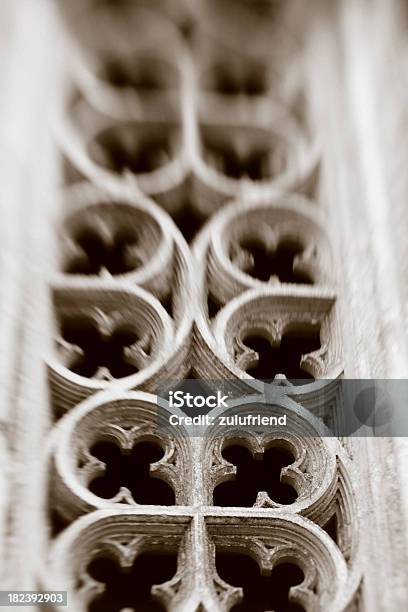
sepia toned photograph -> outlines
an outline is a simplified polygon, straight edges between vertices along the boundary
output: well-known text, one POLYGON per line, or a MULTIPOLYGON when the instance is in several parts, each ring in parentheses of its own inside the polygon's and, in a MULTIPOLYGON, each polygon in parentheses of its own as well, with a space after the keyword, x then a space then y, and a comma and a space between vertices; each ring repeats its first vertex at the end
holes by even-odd
POLYGON ((408 4, 405 0, 0 0, 0 610, 74 612, 408 612, 408 4))

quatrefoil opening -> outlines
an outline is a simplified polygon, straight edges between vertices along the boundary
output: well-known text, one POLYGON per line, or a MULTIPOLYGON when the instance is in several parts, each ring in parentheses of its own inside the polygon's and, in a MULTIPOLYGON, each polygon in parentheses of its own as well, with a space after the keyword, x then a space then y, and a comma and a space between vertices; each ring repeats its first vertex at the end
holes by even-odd
POLYGON ((286 170, 287 166, 287 144, 277 135, 268 134, 268 138, 262 133, 233 133, 225 129, 216 129, 211 126, 206 126, 201 132, 203 156, 209 166, 222 175, 235 180, 247 179, 254 181, 270 180, 286 170))
POLYGON ((311 274, 300 265, 299 265, 305 253, 305 247, 298 240, 291 238, 286 238, 278 241, 277 246, 272 246, 265 243, 265 241, 255 238, 247 238, 240 241, 238 247, 238 253, 236 245, 231 245, 230 254, 230 260, 246 273, 259 280, 265 282, 269 282, 276 279, 283 283, 308 284, 313 284, 314 280, 311 274))
POLYGON ((291 590, 304 581, 304 573, 300 567, 294 563, 284 562, 280 563, 273 568, 271 573, 267 575, 262 575, 257 562, 249 556, 244 554, 231 554, 216 551, 216 566, 217 572, 221 579, 233 587, 242 589, 242 600, 231 608, 231 612, 263 612, 271 610, 275 612, 304 612, 304 607, 293 601, 291 590))
POLYGON ((248 96, 260 96, 266 94, 268 87, 266 68, 263 64, 254 62, 244 66, 244 68, 241 62, 238 64, 218 63, 214 65, 204 74, 201 85, 204 90, 213 91, 222 95, 231 96, 243 95, 248 96))
POLYGON ((150 466, 164 457, 164 450, 153 442, 141 441, 137 442, 130 448, 123 449, 117 444, 111 442, 104 441, 94 444, 89 453, 105 465, 104 473, 91 480, 89 487, 90 491, 99 497, 106 499, 112 499, 117 496, 121 497, 120 501, 127 503, 132 503, 151 505, 175 505, 175 495, 173 489, 168 483, 156 476, 152 477, 150 473, 150 466))
MULTIPOLYGON (((109 329, 95 318, 83 316, 84 317, 66 317, 61 320, 61 340, 59 344, 60 351, 66 362, 66 367, 76 374, 90 378, 105 380, 117 379, 131 375, 139 371, 148 364, 151 358, 152 349, 150 336, 142 337, 132 324, 126 324, 108 325, 109 329)), ((106 317, 107 324, 112 320, 106 317)))
POLYGON ((277 342, 271 342, 270 335, 260 332, 251 332, 244 335, 239 345, 239 350, 235 357, 239 366, 252 376, 260 380, 272 380, 276 377, 283 376, 293 384, 302 384, 315 378, 305 367, 306 363, 305 356, 315 352, 321 348, 320 331, 314 326, 285 331, 277 342))
POLYGON ((123 274, 138 269, 143 263, 143 254, 138 244, 138 235, 134 228, 130 227, 124 228, 105 235, 98 231, 98 226, 85 227, 76 232, 73 237, 74 248, 76 252, 69 258, 65 266, 65 273, 73 274, 99 275, 103 270, 112 275, 123 274))
POLYGON ((112 171, 120 174, 127 171, 137 174, 143 174, 152 172, 168 164, 175 155, 178 145, 178 136, 176 126, 157 125, 148 127, 126 122, 115 124, 104 129, 89 143, 89 154, 96 163, 112 171))
POLYGON ((287 505, 294 503, 298 496, 295 489, 281 480, 282 470, 294 462, 295 458, 289 449, 281 446, 267 448, 262 455, 254 457, 250 450, 244 445, 234 444, 225 447, 222 452, 223 459, 237 468, 232 480, 224 481, 214 488, 213 501, 215 506, 247 507, 254 506, 262 493, 266 493, 269 499, 278 504, 287 505))
POLYGON ((160 93, 166 90, 178 88, 179 84, 179 75, 175 67, 168 62, 163 60, 150 57, 146 58, 136 58, 133 55, 124 57, 117 57, 113 56, 102 59, 98 73, 98 77, 115 87, 120 88, 131 88, 135 90, 140 94, 160 93))
POLYGON ((142 612, 164 612, 166 608, 155 598, 152 592, 152 587, 164 584, 174 576, 177 570, 177 557, 176 553, 168 554, 151 553, 146 552, 137 556, 130 567, 121 567, 117 560, 109 557, 97 557, 88 564, 87 573, 92 579, 103 586, 103 591, 94 597, 88 608, 88 612, 121 612, 126 609, 142 612))

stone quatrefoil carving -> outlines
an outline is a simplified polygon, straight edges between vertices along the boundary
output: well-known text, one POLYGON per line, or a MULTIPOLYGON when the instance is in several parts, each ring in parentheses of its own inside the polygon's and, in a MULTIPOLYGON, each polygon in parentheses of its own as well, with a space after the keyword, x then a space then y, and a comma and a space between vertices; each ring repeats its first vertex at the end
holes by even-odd
POLYGON ((278 377, 296 385, 313 381, 314 379, 325 378, 330 371, 340 373, 339 366, 340 354, 335 334, 330 335, 333 326, 331 298, 321 300, 315 311, 309 311, 310 301, 304 298, 283 298, 275 295, 275 289, 269 288, 261 291, 253 289, 242 294, 217 312, 212 324, 212 333, 220 339, 220 346, 233 360, 239 370, 261 380, 272 380, 278 377))
POLYGON ((224 178, 236 181, 251 181, 263 183, 271 181, 285 172, 290 164, 290 146, 287 140, 278 133, 246 128, 234 129, 224 126, 218 129, 209 125, 201 127, 200 134, 203 157, 209 166, 224 178))
POLYGON ((226 254, 234 265, 240 270, 260 281, 271 283, 286 283, 308 285, 313 285, 324 279, 322 255, 318 251, 324 251, 324 243, 317 229, 309 219, 310 226, 307 232, 302 232, 302 222, 294 212, 292 218, 284 220, 272 209, 262 209, 258 211, 264 218, 249 214, 245 209, 241 214, 237 213, 230 221, 236 226, 232 228, 225 227, 224 236, 227 250, 226 254))
MULTIPOLYGON (((145 612, 163 612, 168 609, 167 604, 180 588, 181 583, 179 570, 183 570, 183 564, 179 563, 178 554, 181 539, 177 536, 168 536, 164 547, 159 546, 156 537, 140 525, 136 530, 132 527, 126 531, 126 523, 122 524, 114 522, 106 525, 105 533, 99 541, 99 546, 90 555, 86 543, 85 550, 80 542, 78 554, 82 561, 82 567, 75 577, 81 602, 87 601, 87 612, 122 612, 126 610, 145 612)), ((89 534, 91 542, 97 542, 91 533, 89 534)))
POLYGON ((227 462, 235 466, 236 472, 233 480, 223 482, 216 487, 213 494, 213 501, 215 505, 226 506, 237 506, 250 507, 254 505, 262 505, 264 493, 274 502, 285 505, 293 503, 298 497, 295 489, 291 485, 281 482, 282 469, 294 463, 294 457, 287 449, 280 447, 272 447, 265 450, 261 457, 254 458, 252 452, 243 445, 234 445, 225 447, 221 454, 227 462))
POLYGON ((160 226, 156 211, 149 211, 143 203, 137 205, 132 198, 119 198, 107 201, 106 194, 90 191, 86 184, 80 184, 67 193, 67 201, 75 209, 65 220, 62 237, 62 271, 71 276, 77 275, 98 276, 105 278, 131 274, 134 278, 137 270, 140 276, 143 268, 154 259, 161 248, 162 266, 166 268, 164 259, 168 257, 170 249, 167 241, 163 241, 163 230, 160 226))
MULTIPOLYGON (((307 513, 312 512, 317 500, 324 505, 325 491, 332 491, 335 486, 335 461, 323 444, 319 449, 314 447, 312 440, 313 430, 304 429, 304 423, 292 421, 289 428, 299 434, 292 438, 280 439, 278 433, 259 435, 232 427, 226 432, 221 430, 208 448, 208 486, 213 489, 213 495, 209 499, 214 506, 252 508, 304 507, 307 513), (310 461, 310 454, 314 452, 313 462, 310 461), (319 473, 325 469, 325 478, 319 473)), ((250 404, 244 414, 252 414, 260 408, 250 404)), ((268 414, 260 409, 259 414, 268 414)), ((280 410, 276 409, 275 414, 279 414, 280 410)))
POLYGON ((303 297, 324 294, 333 284, 333 275, 330 266, 330 252, 320 218, 313 216, 313 203, 300 196, 283 197, 272 200, 262 200, 252 205, 250 201, 238 200, 221 209, 208 228, 209 252, 208 286, 209 292, 222 307, 248 289, 266 287, 274 290, 276 295, 288 295, 289 290, 303 297))
POLYGON ((216 558, 216 569, 220 578, 231 586, 242 589, 242 601, 230 608, 231 612, 264 612, 270 610, 274 612, 305 612, 305 607, 290 600, 291 589, 301 584, 304 579, 304 573, 298 566, 292 563, 281 563, 275 566, 269 574, 262 574, 257 562, 249 556, 242 554, 227 554, 217 551, 216 558))
POLYGON ((318 159, 315 148, 304 128, 279 106, 280 120, 259 126, 248 124, 237 126, 221 125, 210 118, 198 123, 194 147, 186 146, 186 133, 189 129, 184 116, 166 112, 162 117, 152 110, 151 121, 144 122, 130 110, 125 97, 118 103, 123 112, 119 112, 112 100, 118 92, 98 100, 98 111, 86 97, 77 97, 67 105, 67 129, 65 135, 68 143, 75 139, 82 151, 69 145, 69 164, 81 171, 102 174, 117 186, 136 181, 142 191, 158 202, 172 214, 183 205, 190 205, 205 218, 220 208, 221 203, 241 196, 242 190, 250 190, 251 185, 255 185, 267 196, 275 193, 274 186, 293 188, 307 184, 316 170, 318 159), (89 164, 84 169, 84 156, 89 164))
MULTIPOLYGON (((273 37, 265 19, 282 11, 277 2, 207 2, 197 15, 206 15, 202 33, 196 16, 166 2, 146 8, 130 2, 105 2, 97 33, 91 22, 100 2, 81 14, 82 45, 91 53, 79 53, 85 73, 92 77, 97 95, 83 83, 67 102, 61 145, 67 166, 66 215, 61 230, 61 257, 55 295, 57 357, 50 363, 50 384, 57 417, 50 453, 50 509, 65 523, 52 543, 43 582, 51 590, 73 584, 69 597, 78 612, 270 612, 347 611, 353 594, 349 574, 355 552, 352 485, 348 475, 349 460, 337 439, 321 440, 315 416, 322 400, 317 379, 341 374, 342 362, 332 263, 324 207, 297 194, 315 192, 320 154, 301 112, 295 116, 285 94, 270 96, 274 86, 271 48, 257 56, 261 43, 278 40, 286 50, 284 36, 273 37), (285 406, 293 419, 295 433, 207 429, 203 437, 191 439, 180 425, 169 429, 168 409, 158 402, 156 394, 162 380, 182 380, 190 370, 209 380, 227 379, 259 396, 260 380, 278 380, 281 404, 260 406, 265 414, 276 414, 285 406), (246 15, 253 45, 247 53, 233 33, 240 15, 246 15), (133 11, 141 11, 143 25, 156 26, 142 31, 133 11), (327 533, 336 514, 336 543, 327 533), (103 36, 110 27, 117 27, 116 36, 103 36), (197 63, 195 44, 205 53, 197 63), (219 22, 225 31, 217 42, 219 22), (207 19, 215 10, 220 19, 207 19), (115 18, 105 19, 111 9, 115 18)), ((238 405, 237 413, 249 414, 255 403, 238 405)), ((280 55, 279 76, 289 67, 280 55)))
POLYGON ((119 174, 128 171, 138 174, 149 173, 167 164, 174 155, 177 139, 177 133, 175 129, 157 125, 155 130, 146 129, 144 125, 140 128, 137 124, 125 123, 107 128, 99 134, 89 147, 91 156, 103 166, 119 174))
POLYGON ((270 336, 265 337, 261 331, 249 333, 241 340, 236 340, 236 348, 235 359, 238 366, 256 378, 270 380, 278 376, 283 376, 295 383, 300 383, 314 378, 314 376, 304 368, 305 356, 321 349, 321 343, 318 331, 310 330, 284 333, 280 339, 272 342, 270 336))
POLYGON ((87 572, 89 576, 103 587, 103 592, 92 600, 87 612, 123 612, 123 610, 139 610, 145 612, 165 612, 165 606, 152 596, 152 586, 157 587, 173 578, 177 570, 177 558, 175 554, 162 554, 142 553, 133 560, 129 559, 128 563, 123 567, 114 558, 96 558, 88 564, 87 572))
POLYGON ((98 231, 98 226, 78 232, 74 238, 73 254, 66 266, 66 272, 70 274, 85 274, 96 275, 108 273, 112 275, 121 274, 134 270, 141 266, 143 262, 143 256, 138 243, 138 237, 132 228, 120 230, 115 233, 109 233, 98 231))
MULTIPOLYGON (((79 301, 91 305, 88 288, 96 288, 101 289, 109 283, 122 289, 129 288, 135 290, 141 288, 165 303, 173 289, 172 282, 173 274, 179 276, 184 285, 184 271, 179 270, 179 265, 185 267, 185 255, 181 255, 180 265, 174 261, 176 243, 181 240, 170 218, 157 206, 148 199, 130 192, 111 194, 82 181, 67 188, 64 194, 64 200, 69 211, 62 223, 60 234, 60 247, 61 255, 59 264, 58 285, 73 287, 77 293, 79 301)), ((116 310, 121 310, 124 305, 118 297, 114 306, 120 305, 116 310)), ((149 301, 150 296, 144 295, 144 301, 149 301)))
POLYGON ((212 535, 211 554, 215 573, 214 578, 214 588, 223 604, 223 609, 235 612, 310 612, 315 610, 344 609, 331 599, 329 593, 333 587, 330 576, 335 567, 335 560, 321 550, 317 556, 310 548, 319 541, 313 535, 308 542, 303 540, 304 546, 299 547, 296 537, 302 538, 303 526, 292 524, 293 532, 286 531, 285 521, 276 520, 277 531, 273 534, 264 527, 247 524, 241 527, 241 534, 237 530, 238 524, 230 525, 212 525, 209 530, 212 535), (333 602, 333 608, 328 604, 333 602))
POLYGON ((97 509, 126 507, 136 509, 141 506, 164 507, 170 508, 188 503, 191 463, 190 440, 178 426, 169 427, 169 413, 163 409, 158 409, 156 396, 138 392, 125 395, 118 393, 116 399, 100 404, 90 400, 85 406, 85 412, 78 414, 75 410, 64 415, 60 421, 61 433, 60 443, 52 449, 52 461, 55 466, 52 506, 58 515, 70 521, 91 509, 97 509), (70 463, 71 454, 75 455, 75 463, 70 463))
POLYGON ((83 376, 104 380, 110 380, 131 375, 146 366, 151 358, 152 339, 149 333, 141 336, 130 322, 124 322, 122 316, 119 312, 107 314, 100 310, 94 310, 94 317, 68 317, 62 321, 61 330, 61 337, 58 342, 60 354, 64 359, 66 366, 72 371, 83 376))
POLYGON ((133 445, 130 437, 126 448, 121 448, 118 444, 110 442, 101 442, 94 444, 90 451, 90 465, 95 467, 95 457, 98 461, 101 468, 103 465, 104 473, 92 479, 88 486, 91 492, 100 497, 107 499, 114 499, 131 504, 166 505, 174 505, 175 499, 173 490, 167 483, 151 474, 151 466, 158 463, 164 457, 164 452, 157 444, 145 441, 134 441, 133 445))
POLYGON ((276 246, 268 246, 265 242, 255 239, 248 238, 241 241, 238 245, 232 246, 230 256, 233 263, 238 267, 252 276, 262 281, 268 282, 276 278, 279 282, 292 283, 313 284, 313 279, 311 275, 305 268, 305 262, 312 256, 305 254, 305 248, 295 240, 286 239, 278 242, 276 246))
POLYGON ((219 172, 225 174, 227 177, 235 179, 249 179, 255 181, 270 178, 279 173, 284 165, 284 158, 280 159, 267 148, 262 148, 251 150, 247 147, 243 148, 239 148, 216 142, 207 141, 205 144, 205 155, 207 162, 219 172))

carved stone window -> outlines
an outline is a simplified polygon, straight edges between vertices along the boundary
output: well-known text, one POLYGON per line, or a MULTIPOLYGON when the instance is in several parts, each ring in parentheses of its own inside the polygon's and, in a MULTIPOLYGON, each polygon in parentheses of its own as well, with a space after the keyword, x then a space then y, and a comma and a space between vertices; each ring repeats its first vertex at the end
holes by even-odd
POLYGON ((103 611, 107 609, 120 611, 125 608, 137 608, 152 612, 159 612, 166 609, 159 602, 154 599, 151 592, 153 584, 157 591, 161 584, 169 581, 176 574, 177 562, 175 555, 151 554, 143 553, 135 558, 132 565, 123 567, 117 562, 108 557, 100 557, 92 560, 87 569, 87 574, 94 580, 99 583, 104 590, 101 594, 93 599, 89 607, 90 612, 103 611))
POLYGON ((242 555, 217 554, 216 559, 217 574, 227 583, 243 590, 243 602, 233 606, 232 611, 237 612, 250 609, 255 612, 273 608, 277 612, 303 612, 305 608, 293 601, 296 590, 294 587, 299 586, 304 580, 303 571, 296 565, 289 563, 282 563, 274 567, 270 575, 262 575, 257 563, 250 556, 242 555))
POLYGON ((113 442, 98 442, 90 449, 91 463, 94 457, 105 465, 104 473, 94 478, 89 485, 90 491, 99 497, 112 498, 120 491, 126 489, 130 494, 130 499, 142 504, 174 505, 174 493, 169 485, 157 478, 151 478, 150 474, 151 466, 159 461, 163 457, 164 452, 157 443, 136 441, 132 447, 122 448, 113 442))
POLYGON ((219 485, 215 488, 213 496, 215 505, 228 506, 252 506, 255 502, 259 493, 265 491, 270 499, 281 504, 289 504, 294 502, 297 497, 296 491, 292 486, 281 481, 282 469, 292 464, 295 458, 286 447, 270 447, 265 450, 261 457, 253 457, 250 450, 244 446, 236 444, 225 448, 222 453, 223 458, 235 467, 236 473, 233 481, 228 481, 219 485))
POLYGON ((74 3, 62 6, 70 35, 71 73, 58 130, 60 152, 70 172, 62 173, 57 269, 50 279, 50 348, 47 359, 51 419, 46 446, 44 518, 48 553, 36 579, 41 586, 54 590, 66 585, 72 610, 90 612, 140 610, 186 612, 287 612, 350 612, 362 577, 357 553, 360 539, 353 460, 338 438, 328 435, 327 426, 337 422, 342 400, 334 385, 344 372, 343 347, 332 241, 324 198, 317 177, 322 157, 312 125, 294 111, 294 102, 308 95, 298 68, 300 53, 280 19, 287 13, 281 2, 250 2, 198 2, 196 14, 181 3, 164 1, 148 3, 74 3), (227 381, 233 390, 226 409, 214 408, 207 415, 215 420, 193 434, 183 422, 171 423, 172 410, 160 390, 160 382, 188 378, 227 381), (289 427, 240 427, 238 418, 258 414, 276 419, 285 413, 289 427), (243 18, 251 48, 241 47, 243 18), (287 72, 295 74, 292 89, 288 87, 287 72))

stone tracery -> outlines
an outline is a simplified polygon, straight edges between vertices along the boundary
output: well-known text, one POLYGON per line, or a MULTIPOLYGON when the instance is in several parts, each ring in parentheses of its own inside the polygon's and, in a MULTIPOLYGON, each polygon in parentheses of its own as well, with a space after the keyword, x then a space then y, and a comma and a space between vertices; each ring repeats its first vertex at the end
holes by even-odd
MULTIPOLYGON (((358 525, 350 531, 352 465, 338 440, 319 437, 318 416, 309 409, 317 393, 313 379, 338 378, 342 372, 342 357, 330 247, 319 202, 306 200, 298 194, 315 172, 319 162, 317 146, 283 103, 272 102, 265 119, 255 126, 244 104, 235 121, 227 120, 221 99, 211 116, 193 85, 198 79, 193 47, 180 40, 172 60, 181 79, 172 80, 174 96, 161 83, 130 74, 119 57, 106 71, 96 71, 92 61, 85 66, 102 92, 98 109, 87 91, 87 74, 74 71, 73 79, 79 92, 66 109, 60 148, 82 179, 65 190, 65 201, 76 203, 62 224, 63 250, 61 274, 52 282, 56 315, 57 355, 49 359, 50 385, 59 420, 50 434, 49 471, 55 494, 50 506, 69 523, 52 545, 45 584, 51 588, 62 580, 68 583, 78 610, 97 610, 97 598, 109 597, 114 585, 102 587, 101 559, 113 559, 119 572, 133 568, 138 560, 163 554, 179 561, 145 593, 151 609, 220 611, 253 609, 247 592, 235 583, 230 559, 249 555, 262 576, 283 575, 288 564, 298 572, 282 596, 294 610, 348 611, 357 584, 348 574, 358 542, 358 525), (161 379, 182 378, 192 370, 201 378, 226 378, 245 385, 267 411, 289 410, 296 433, 283 439, 275 430, 267 434, 208 430, 203 438, 190 438, 184 430, 166 426, 166 408, 158 408, 154 394, 161 379), (164 483, 175 497, 163 494, 164 503, 136 496, 129 482, 117 482, 109 492, 94 483, 114 468, 108 465, 144 444, 161 450, 148 464, 143 476, 164 483), (267 482, 252 492, 251 503, 236 503, 217 487, 240 478, 233 456, 226 453, 230 441, 246 451, 253 471, 276 450, 281 455, 273 464, 276 500, 267 482), (187 201, 203 223, 189 248, 172 219, 187 201), (128 335, 119 352, 128 367, 117 373, 103 358, 101 339, 112 341, 118 330, 128 335), (267 402, 258 378, 288 378, 277 404, 267 402), (262 368, 261 344, 253 339, 266 341, 277 362, 274 367, 262 368), (335 515, 337 524, 337 544, 324 530, 335 515), (216 306, 213 319, 208 316, 208 295, 216 306), (199 574, 201 585, 188 574, 190 566, 199 574), (289 382, 304 377, 297 392, 289 382)), ((273 91, 244 80, 236 85, 221 74, 224 88, 265 108, 273 91)), ((267 43, 259 11, 250 12, 251 26, 261 28, 259 45, 267 43)), ((161 15, 157 22, 170 39, 174 38, 174 23, 161 15)), ((85 47, 95 59, 94 35, 84 27, 85 47)), ((142 57, 150 42, 138 49, 123 49, 142 57)), ((230 45, 236 38, 232 22, 227 30, 230 45)), ((258 52, 262 64, 271 47, 258 52)), ((228 410, 249 410, 237 403, 228 410)))

